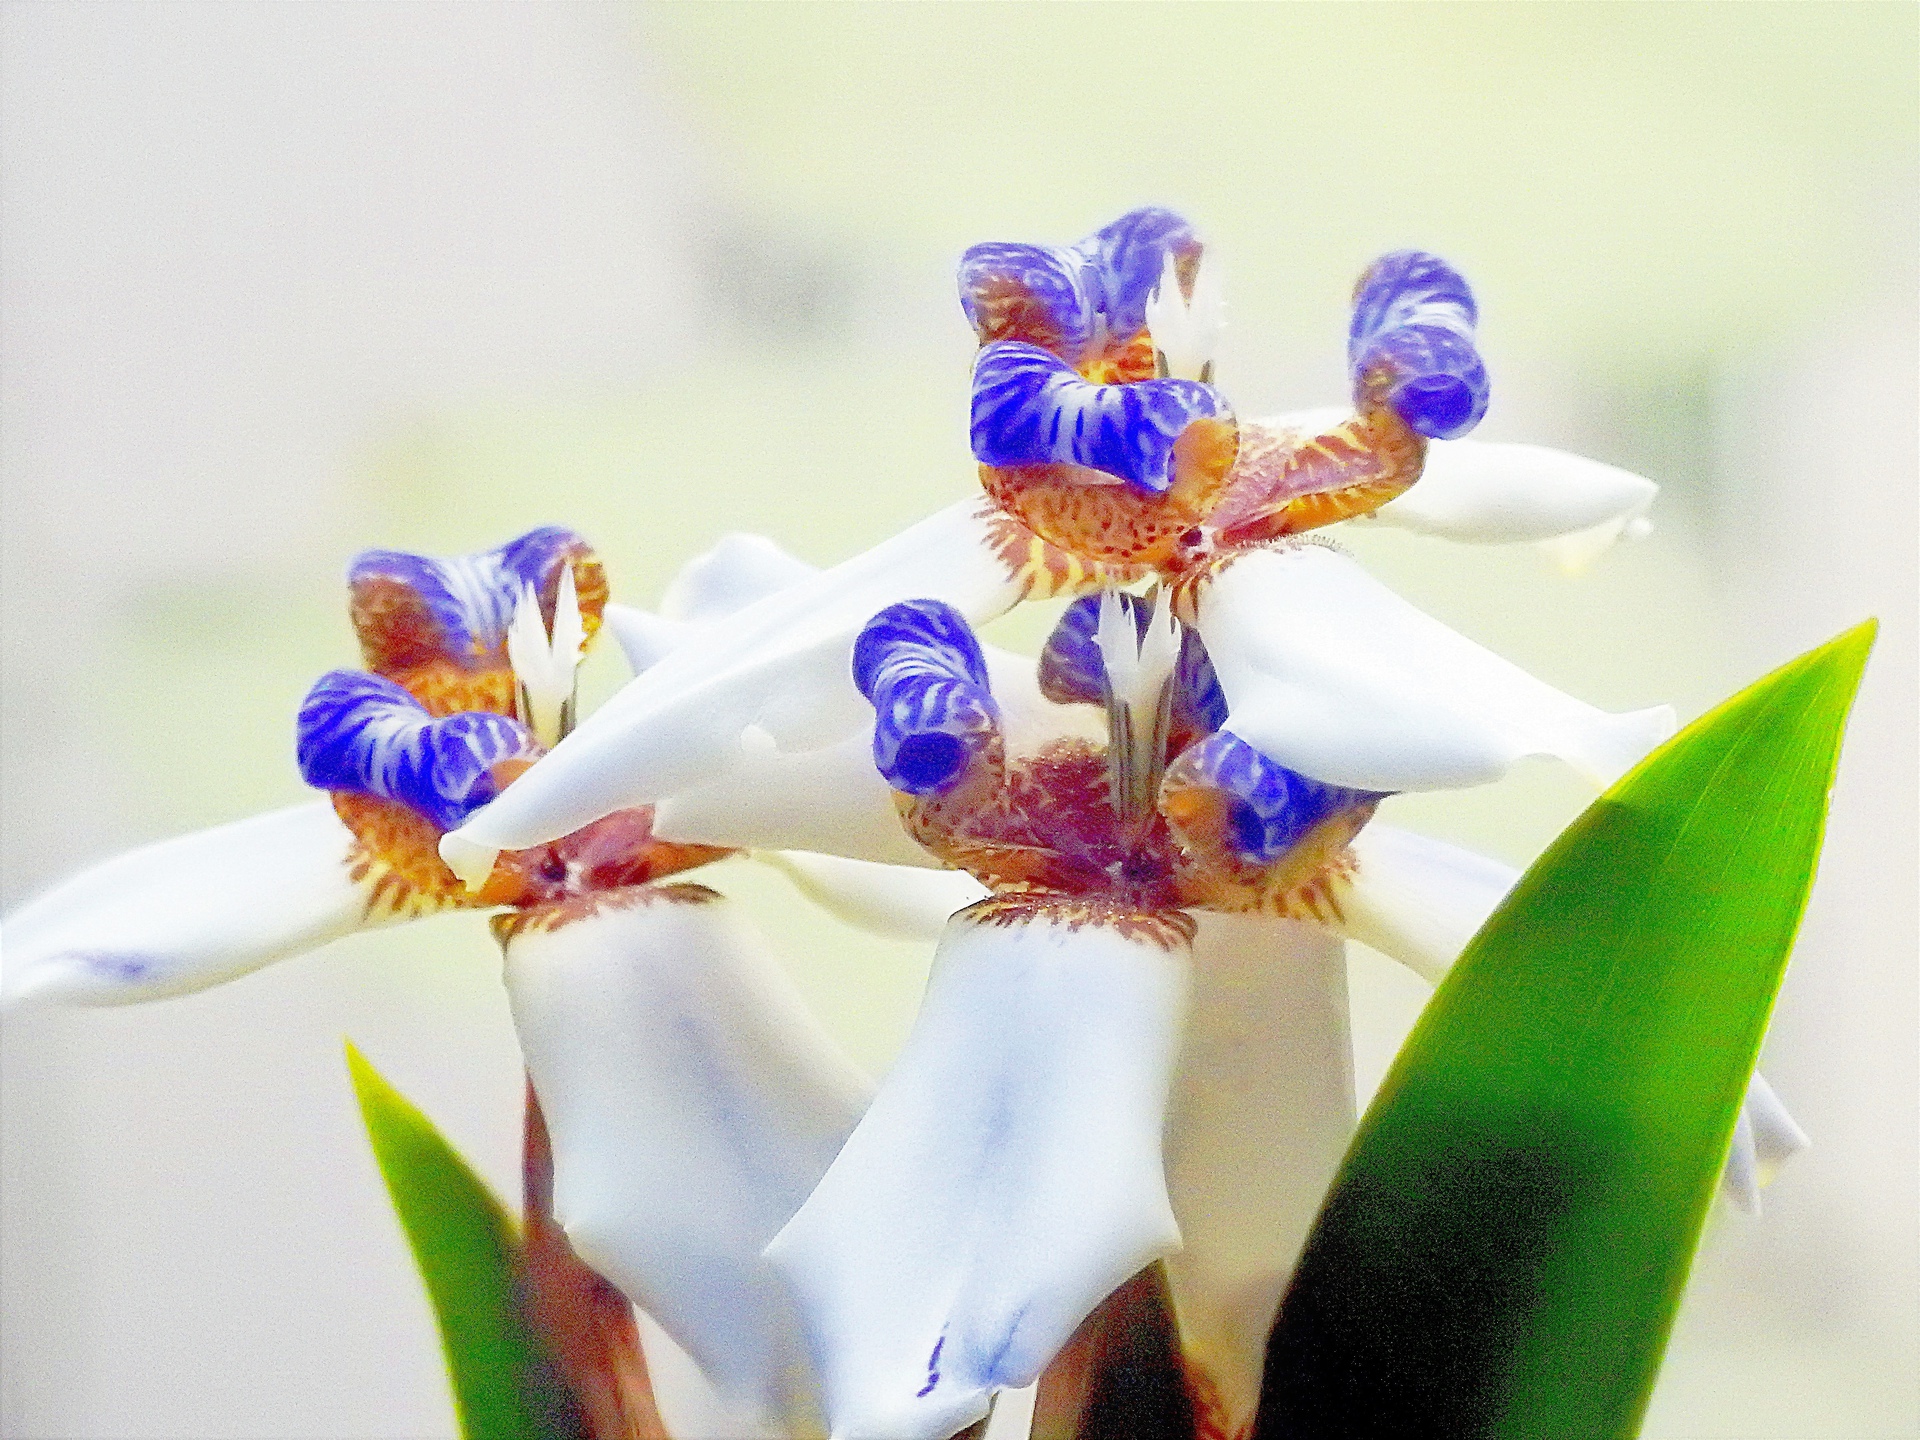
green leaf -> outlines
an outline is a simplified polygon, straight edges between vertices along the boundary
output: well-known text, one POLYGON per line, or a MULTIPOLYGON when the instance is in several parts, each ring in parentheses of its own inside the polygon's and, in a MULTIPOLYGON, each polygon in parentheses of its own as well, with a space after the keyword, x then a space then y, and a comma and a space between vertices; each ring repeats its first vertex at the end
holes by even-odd
POLYGON ((1841 735, 1875 630, 1871 621, 1777 671, 1687 728, 1590 807, 1532 868, 1441 984, 1369 1109, 1315 1228, 1269 1343, 1258 1437, 1409 1435, 1602 1439, 1635 1434, 1643 1414, 1814 872, 1841 735))
POLYGON ((463 1436, 470 1440, 524 1440, 528 1437, 573 1437, 583 1433, 577 1409, 523 1315, 516 1283, 517 1227, 494 1195, 423 1114, 383 1078, 350 1041, 345 1049, 354 1087, 378 1163, 429 1294, 437 1318, 463 1436))

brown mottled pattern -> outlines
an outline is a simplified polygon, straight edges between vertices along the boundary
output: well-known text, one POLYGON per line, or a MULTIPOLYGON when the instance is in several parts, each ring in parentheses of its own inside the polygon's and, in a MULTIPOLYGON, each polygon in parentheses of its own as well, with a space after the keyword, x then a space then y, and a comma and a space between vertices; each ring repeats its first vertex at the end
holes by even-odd
POLYGON ((350 879, 369 888, 366 917, 372 923, 422 916, 448 909, 537 908, 650 883, 723 857, 726 849, 661 841, 652 835, 650 808, 616 811, 548 845, 502 853, 482 890, 471 894, 438 856, 439 830, 425 818, 399 802, 348 792, 332 793, 333 808, 356 838, 349 860, 350 879))
POLYGON ((1194 1418, 1193 1440, 1250 1440, 1253 1427, 1252 1415, 1236 1427, 1227 1412, 1217 1384, 1203 1365, 1190 1354, 1182 1354, 1182 1365, 1188 1394, 1193 1404, 1194 1418))
POLYGON ((1252 422, 1242 427, 1241 455, 1228 482, 1229 493, 1214 515, 1221 546, 1233 547, 1313 529, 1374 511, 1415 483, 1423 470, 1427 442, 1388 407, 1367 410, 1327 432, 1313 437, 1252 422))
POLYGON ((1225 490, 1237 450, 1236 429, 1231 421, 1203 419, 1191 421, 1175 444, 1172 486, 1159 496, 1082 467, 1057 463, 1002 467, 980 465, 981 482, 992 499, 1039 537, 1084 559, 1110 564, 1166 568, 1173 562, 1182 537, 1205 523, 1225 490))
POLYGON ((957 913, 954 919, 965 924, 1005 927, 1042 923, 1072 932, 1089 927, 1111 930, 1129 940, 1151 944, 1168 952, 1188 948, 1198 928, 1194 918, 1178 910, 1142 910, 1102 895, 1065 895, 1040 892, 991 896, 957 913))
POLYGON ((983 507, 982 517, 988 528, 988 543, 1022 587, 1024 600, 1041 600, 1099 592, 1101 588, 1128 583, 1144 576, 1144 568, 1112 565, 1089 560, 1047 542, 991 500, 983 507))
POLYGON ((643 884, 609 890, 582 892, 526 908, 508 910, 494 916, 489 923, 495 937, 503 947, 521 934, 555 932, 573 923, 606 912, 649 907, 656 904, 708 904, 722 899, 718 892, 697 883, 678 883, 663 885, 643 884))

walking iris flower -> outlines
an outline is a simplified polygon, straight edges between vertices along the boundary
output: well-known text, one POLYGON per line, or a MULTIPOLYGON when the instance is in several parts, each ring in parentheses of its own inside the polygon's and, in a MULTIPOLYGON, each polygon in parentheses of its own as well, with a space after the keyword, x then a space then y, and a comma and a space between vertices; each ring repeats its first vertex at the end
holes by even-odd
MULTIPOLYGON (((488 883, 495 855, 566 833, 620 805, 656 804, 659 832, 687 843, 801 849, 968 870, 993 893, 948 922, 915 1032, 846 1147, 768 1251, 800 1300, 836 1437, 940 1437, 983 1415, 995 1390, 1031 1383, 1101 1297, 1155 1256, 1164 1256, 1195 1389, 1229 1433, 1249 1422, 1272 1309, 1353 1123, 1340 936, 1359 938, 1434 977, 1513 881, 1493 863, 1368 822, 1386 795, 1492 782, 1525 755, 1558 757, 1598 785, 1614 780, 1673 729, 1666 707, 1613 716, 1562 694, 1431 620, 1376 583, 1324 532, 1342 523, 1387 523, 1455 541, 1544 543, 1572 563, 1645 526, 1651 482, 1559 451, 1465 440, 1489 399, 1471 292, 1451 266, 1417 251, 1384 256, 1357 284, 1347 347, 1354 409, 1242 421, 1213 379, 1221 293, 1203 246, 1178 215, 1142 209, 1072 246, 978 245, 960 263, 961 303, 981 342, 973 371, 972 444, 984 490, 871 551, 714 622, 642 673, 524 781, 448 835, 441 852, 471 884, 488 883), (1070 607, 1037 670, 979 644, 970 628, 1026 599, 1101 595, 1146 583, 1151 597, 1085 599, 1070 607)), ((1758 1166, 1803 1142, 1767 1091, 1755 1089, 1728 1183, 1749 1200, 1758 1166)))
MULTIPOLYGON (((440 836, 537 766, 572 724, 576 667, 605 619, 630 630, 638 614, 609 604, 603 569, 578 534, 546 527, 488 552, 445 560, 392 551, 367 551, 349 567, 351 614, 367 669, 323 675, 300 706, 295 747, 302 775, 328 798, 146 847, 86 871, 8 917, 0 988, 8 1002, 126 1003, 197 991, 358 930, 461 908, 493 910, 513 1014, 554 1147, 554 1207, 576 1252, 653 1315, 741 1410, 798 1428, 817 1423, 818 1406, 793 1309, 759 1252, 814 1186, 863 1109, 870 1087, 807 1012, 766 945, 717 893, 682 876, 728 851, 660 840, 646 808, 615 811, 553 842, 504 856, 484 888, 469 892, 437 857, 440 836)), ((751 547, 734 547, 691 567, 680 606, 692 628, 764 584, 751 547)), ((805 865, 808 886, 845 915, 874 913, 872 876, 819 861, 805 865)), ((920 871, 884 893, 894 923, 925 929, 920 893, 933 883, 935 920, 960 902, 942 876, 920 871)))
MULTIPOLYGON (((1149 208, 1070 246, 978 245, 960 263, 961 304, 977 335, 970 432, 982 490, 863 555, 818 572, 759 539, 734 536, 681 573, 657 615, 610 605, 598 563, 570 531, 546 530, 457 562, 372 551, 349 576, 367 670, 324 676, 300 713, 301 768, 331 800, 143 850, 81 876, 8 921, 8 993, 105 1002, 192 990, 366 925, 447 908, 492 907, 516 1023, 554 1148, 554 1210, 579 1254, 661 1322, 726 1394, 788 1433, 825 1423, 840 1440, 940 1440, 985 1415, 996 1392, 1038 1380, 1101 1301, 1148 1263, 1163 1260, 1194 1399, 1211 1434, 1249 1426, 1274 1309, 1354 1124, 1343 942, 1354 938, 1436 980, 1516 880, 1509 868, 1377 821, 1393 794, 1489 783, 1525 756, 1550 755, 1604 785, 1671 733, 1666 707, 1610 715, 1554 690, 1401 602, 1328 538, 1341 524, 1385 523, 1456 541, 1543 543, 1571 564, 1644 527, 1652 482, 1550 449, 1465 440, 1489 401, 1472 293, 1451 266, 1418 251, 1384 256, 1360 278, 1347 342, 1353 409, 1242 421, 1215 381, 1213 347, 1223 322, 1217 269, 1185 220, 1149 208), (713 891, 667 880, 738 849, 766 854, 833 912, 939 944, 925 1001, 903 1053, 876 1092, 842 1060, 713 891), (637 675, 574 730, 573 667, 605 619, 637 675), (973 628, 1027 599, 1071 598, 1038 661, 982 645, 973 628)), ((1806 1141, 1757 1078, 1726 1171, 1728 1193, 1750 1205, 1765 1171, 1806 1141)))

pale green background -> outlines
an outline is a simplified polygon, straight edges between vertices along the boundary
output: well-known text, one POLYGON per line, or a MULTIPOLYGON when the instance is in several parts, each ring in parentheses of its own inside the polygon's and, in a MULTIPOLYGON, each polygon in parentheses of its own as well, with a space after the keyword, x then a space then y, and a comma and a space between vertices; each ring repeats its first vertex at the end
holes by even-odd
MULTIPOLYGON (((1670 700, 1686 715, 1868 612, 1887 621, 1842 776, 1826 869, 1777 1021, 1767 1070, 1816 1138, 1754 1218, 1716 1219, 1648 1432, 1662 1437, 1912 1436, 1920 1427, 1915 1367, 1914 576, 1916 13, 1909 5, 188 6, 10 3, 0 15, 0 307, 5 620, 4 883, 7 900, 123 845, 298 799, 289 717, 314 674, 353 657, 336 578, 347 554, 374 543, 457 552, 550 520, 579 525, 602 546, 619 598, 650 603, 675 566, 730 529, 756 529, 825 564, 968 492, 965 379, 972 343, 951 296, 953 258, 976 238, 1070 239, 1139 202, 1181 207, 1223 256, 1232 308, 1221 381, 1244 414, 1338 400, 1347 287, 1376 252, 1417 243, 1456 259, 1480 294, 1496 399, 1482 434, 1573 447, 1662 480, 1657 534, 1569 582, 1529 551, 1476 551, 1370 533, 1353 545, 1399 591, 1550 681, 1616 709, 1670 700)), ((337 1042, 347 1032, 510 1188, 519 1074, 483 924, 467 916, 354 940, 211 994, 140 1010, 10 1018, 5 1029, 3 1433, 12 1437, 446 1434, 429 1324, 354 1124, 337 1042)), ((862 1061, 882 1067, 912 1014, 926 956, 851 935, 801 907, 779 879, 733 861, 720 876, 778 935, 806 992, 862 1061)), ((1401 820, 1524 863, 1585 800, 1575 780, 1542 764, 1484 792, 1395 802, 1401 820)), ((1360 1073, 1376 1078, 1422 990, 1375 959, 1354 961, 1360 1073)), ((591 662, 595 694, 620 678, 610 653, 591 662)), ((1002 628, 1030 644, 1044 620, 1029 613, 1002 628)))

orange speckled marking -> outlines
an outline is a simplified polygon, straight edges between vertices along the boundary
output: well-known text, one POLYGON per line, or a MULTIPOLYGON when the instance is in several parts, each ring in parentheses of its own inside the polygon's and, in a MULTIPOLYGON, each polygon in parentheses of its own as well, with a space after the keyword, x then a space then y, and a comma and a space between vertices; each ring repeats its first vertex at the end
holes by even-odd
POLYGON ((1189 948, 1197 928, 1194 918, 1179 910, 1145 911, 1100 895, 1064 895, 1034 892, 991 896, 956 913, 955 920, 966 924, 1006 927, 1028 924, 1044 924, 1066 929, 1070 933, 1089 927, 1111 930, 1128 940, 1152 945, 1172 953, 1189 948))
POLYGON ((1417 482, 1424 465, 1427 442, 1388 407, 1368 409, 1329 431, 1313 437, 1252 422, 1243 427, 1240 452, 1223 501, 1212 515, 1220 546, 1232 548, 1314 529, 1376 510, 1417 482))
POLYGON ((1073 555, 1104 564, 1166 568, 1172 564, 1183 537, 1206 522, 1228 483, 1239 444, 1233 422, 1202 418, 1189 424, 1174 445, 1173 483, 1163 495, 1153 495, 1101 473, 1073 465, 1054 463, 1007 467, 979 466, 982 483, 991 498, 1038 536, 1073 555))
POLYGON ((349 879, 370 887, 365 915, 370 925, 452 909, 533 908, 654 881, 716 860, 731 852, 713 847, 677 844, 653 837, 650 807, 617 811, 545 846, 502 853, 482 890, 471 894, 438 856, 439 830, 421 815, 399 802, 348 792, 332 792, 333 808, 356 838, 349 860, 349 879))
POLYGON ((1216 1382, 1203 1364, 1190 1354, 1183 1353, 1181 1358, 1187 1390, 1192 1402, 1194 1415, 1194 1440, 1250 1440, 1253 1423, 1251 1414, 1237 1425, 1229 1414, 1216 1382))
POLYGON ((521 934, 551 933, 604 912, 648 907, 658 904, 700 905, 717 902, 723 898, 711 888, 693 882, 662 885, 646 884, 577 894, 524 909, 510 910, 490 918, 490 929, 503 948, 521 934))
POLYGON ((1022 599, 1039 600, 1087 594, 1145 577, 1143 567, 1108 564, 1082 557, 1042 539, 1018 519, 990 501, 981 515, 988 529, 988 542, 1022 588, 1022 599))
POLYGON ((1149 331, 1143 329, 1125 340, 1110 340, 1105 347, 1082 359, 1077 368, 1082 378, 1097 384, 1129 383, 1155 378, 1157 371, 1155 349, 1149 331))

